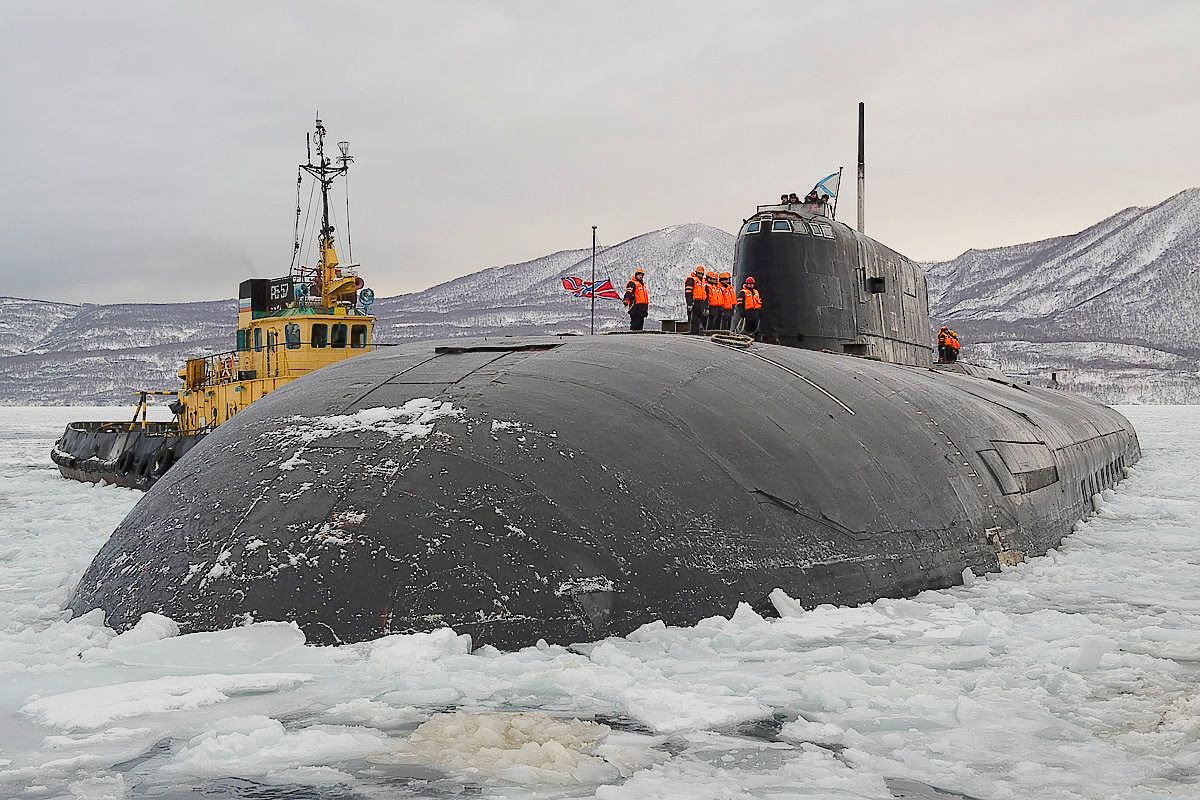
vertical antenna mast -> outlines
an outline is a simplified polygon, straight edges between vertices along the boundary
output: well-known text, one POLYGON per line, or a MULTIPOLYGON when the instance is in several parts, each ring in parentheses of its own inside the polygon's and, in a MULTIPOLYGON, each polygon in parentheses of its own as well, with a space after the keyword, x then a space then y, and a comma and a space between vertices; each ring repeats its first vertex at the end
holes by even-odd
POLYGON ((322 251, 332 243, 332 233, 329 221, 329 201, 328 192, 332 181, 328 174, 329 163, 325 156, 324 149, 324 142, 325 130, 321 120, 318 116, 316 123, 318 167, 320 171, 319 179, 321 184, 322 216, 321 242, 322 251))
POLYGON ((330 221, 329 191, 335 178, 347 174, 349 165, 354 159, 348 154, 349 142, 338 142, 341 151, 340 166, 334 167, 325 153, 324 142, 326 131, 318 113, 315 124, 317 162, 312 163, 311 150, 312 138, 309 139, 309 162, 300 167, 321 184, 321 226, 319 239, 320 263, 317 268, 319 284, 321 288, 323 305, 328 306, 334 302, 336 296, 340 296, 341 289, 335 287, 335 280, 344 277, 337 269, 339 261, 334 247, 333 230, 330 221))
POLYGON ((864 120, 865 112, 864 102, 859 102, 858 107, 858 149, 857 172, 857 229, 859 233, 865 233, 865 193, 864 120))

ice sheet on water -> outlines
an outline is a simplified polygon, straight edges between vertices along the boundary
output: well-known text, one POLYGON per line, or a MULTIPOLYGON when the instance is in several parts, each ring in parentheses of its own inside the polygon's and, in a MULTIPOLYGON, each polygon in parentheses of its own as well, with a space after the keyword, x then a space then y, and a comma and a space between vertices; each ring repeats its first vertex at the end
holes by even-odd
POLYGON ((115 721, 181 710, 190 710, 222 702, 241 694, 254 694, 292 687, 313 679, 310 675, 298 673, 252 673, 235 675, 215 674, 165 677, 76 690, 34 700, 24 705, 21 711, 42 723, 69 731, 101 728, 115 721))
POLYGON ((282 782, 316 779, 320 782, 343 782, 347 774, 326 767, 348 761, 359 760, 388 750, 394 746, 383 732, 367 728, 329 725, 314 725, 290 732, 280 721, 264 716, 226 718, 184 744, 163 768, 164 774, 191 778, 236 775, 242 777, 265 777, 282 782))
MULTIPOLYGON (((119 637, 97 611, 69 621, 61 607, 89 560, 139 494, 63 481, 44 462, 45 452, 73 411, 24 411, 1 420, 0 455, 6 491, 0 513, 0 673, 0 795, 101 797, 144 794, 238 776, 260 783, 347 784, 368 793, 478 791, 511 797, 564 794, 604 797, 889 797, 883 778, 913 780, 984 798, 1160 798, 1190 796, 1200 769, 1200 634, 1200 498, 1200 443, 1176 432, 1200 428, 1200 408, 1131 408, 1146 458, 1055 553, 998 574, 976 576, 962 587, 850 608, 803 609, 781 590, 770 597, 781 618, 765 620, 747 606, 683 629, 652 623, 624 638, 569 649, 551 644, 511 653, 471 648, 469 638, 447 630, 343 647, 309 648, 295 625, 263 622, 222 632, 179 635, 170 620, 153 614, 119 637), (470 777, 464 765, 474 758, 489 766, 470 777), (413 749, 425 738, 426 757, 413 749)), ((347 426, 430 424, 412 416, 346 421, 347 426)))

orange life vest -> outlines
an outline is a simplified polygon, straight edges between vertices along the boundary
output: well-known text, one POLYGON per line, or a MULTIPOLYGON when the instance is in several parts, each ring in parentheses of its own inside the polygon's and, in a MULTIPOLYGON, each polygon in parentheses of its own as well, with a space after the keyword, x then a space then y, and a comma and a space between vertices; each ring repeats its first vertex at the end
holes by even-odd
POLYGON ((960 343, 956 335, 951 334, 948 335, 947 344, 951 350, 960 351, 961 347, 960 343))
POLYGON ((694 273, 689 277, 692 283, 691 287, 691 296, 693 301, 703 301, 707 299, 707 294, 704 276, 698 273, 694 273))
POLYGON ((948 343, 949 337, 947 331, 943 329, 939 331, 938 338, 938 342, 939 346, 944 346, 948 343))
POLYGON ((725 310, 732 310, 736 301, 736 291, 731 284, 722 284, 721 288, 723 297, 722 300, 722 308, 725 310))
POLYGON ((633 305, 649 305, 649 300, 648 293, 643 282, 637 280, 636 276, 631 278, 627 286, 627 290, 632 288, 633 294, 633 305))
POLYGON ((759 310, 762 306, 761 297, 759 293, 755 288, 743 287, 743 306, 746 311, 759 310))

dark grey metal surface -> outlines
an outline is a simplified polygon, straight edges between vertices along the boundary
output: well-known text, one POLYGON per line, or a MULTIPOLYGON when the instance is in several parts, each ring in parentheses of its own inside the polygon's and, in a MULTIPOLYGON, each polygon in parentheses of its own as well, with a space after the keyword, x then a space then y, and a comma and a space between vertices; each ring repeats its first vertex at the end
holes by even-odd
POLYGON ((930 362, 930 335, 926 279, 920 265, 874 240, 816 212, 816 206, 793 204, 764 207, 743 225, 736 240, 734 285, 741 286, 747 276, 754 276, 763 300, 759 338, 771 343, 866 356, 894 363, 921 365, 930 362), (774 221, 786 222, 792 230, 772 231, 774 221), (759 232, 750 232, 752 223, 758 223, 759 232))
POLYGON ((189 631, 228 627, 245 618, 294 620, 317 642, 359 641, 390 633, 450 625, 482 642, 511 648, 543 638, 564 643, 623 633, 654 619, 682 625, 733 611, 740 600, 767 611, 767 594, 778 586, 805 603, 855 603, 959 583, 964 568, 982 572, 1053 547, 1090 508, 1092 492, 1112 483, 1139 454, 1136 435, 1121 414, 1073 395, 1013 384, 972 370, 897 366, 841 355, 763 344, 742 350, 695 337, 648 334, 536 339, 455 340, 448 351, 426 341, 374 353, 308 375, 258 402, 207 437, 148 492, 99 553, 69 603, 77 614, 100 606, 117 629, 131 626, 146 610, 168 614, 189 631), (325 418, 377 407, 397 407, 420 396, 450 401, 462 415, 435 420, 432 434, 407 440, 375 429, 305 440, 302 434, 325 418))

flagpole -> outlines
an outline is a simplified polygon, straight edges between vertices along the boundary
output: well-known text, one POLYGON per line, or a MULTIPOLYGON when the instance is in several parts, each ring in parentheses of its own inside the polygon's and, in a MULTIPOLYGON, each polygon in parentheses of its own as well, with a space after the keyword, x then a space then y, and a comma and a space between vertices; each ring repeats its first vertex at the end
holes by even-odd
POLYGON ((831 211, 833 220, 836 220, 836 211, 838 199, 841 191, 840 187, 840 183, 844 167, 839 166, 838 175, 838 185, 837 192, 833 199, 833 206, 831 211))
POLYGON ((596 234, 597 226, 592 225, 592 245, 591 268, 591 322, 590 333, 594 336, 595 328, 595 305, 596 287, 595 283, 596 279, 595 270, 596 242, 596 234))

